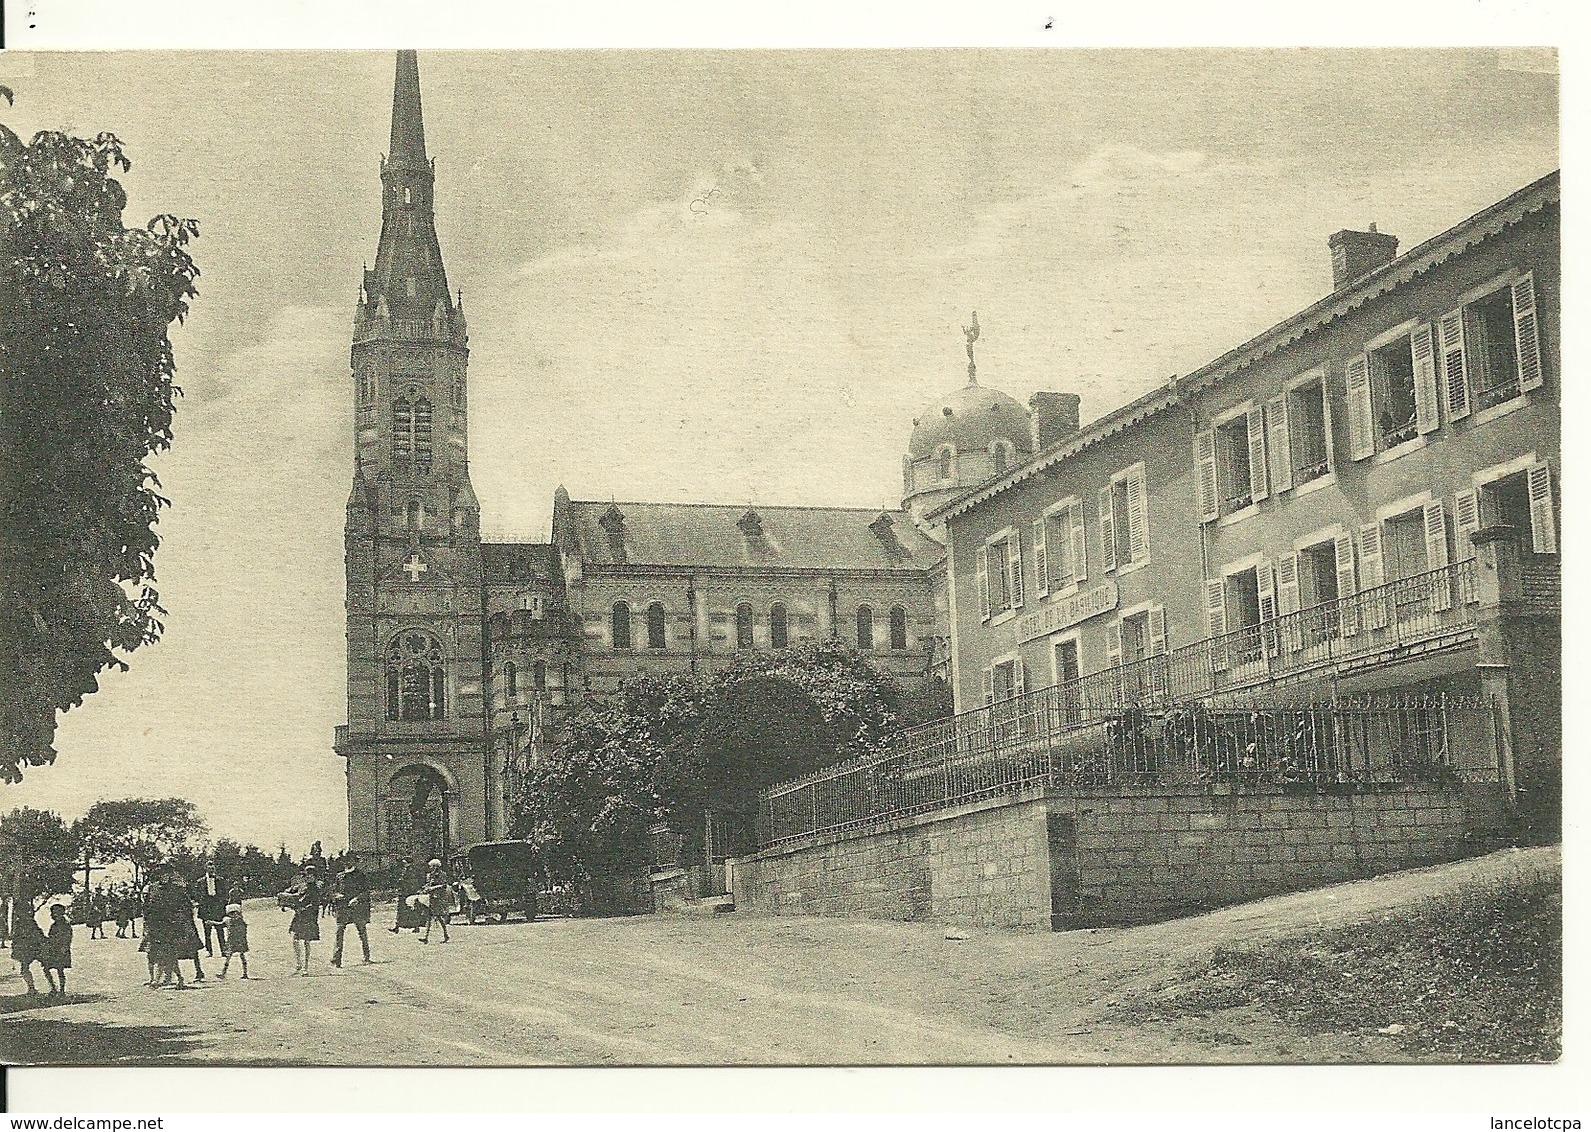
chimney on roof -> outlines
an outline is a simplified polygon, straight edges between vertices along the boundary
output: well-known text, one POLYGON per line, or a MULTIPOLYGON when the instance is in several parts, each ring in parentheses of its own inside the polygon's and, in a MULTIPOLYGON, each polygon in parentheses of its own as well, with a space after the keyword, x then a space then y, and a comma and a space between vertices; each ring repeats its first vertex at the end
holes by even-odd
POLYGON ((1399 240, 1395 236, 1379 233, 1372 221, 1367 231, 1340 230, 1329 237, 1328 244, 1332 256, 1333 290, 1339 290, 1396 259, 1399 240))
POLYGON ((1030 397, 1029 404, 1034 452, 1043 451, 1077 432, 1079 428, 1080 397, 1075 393, 1036 392, 1030 397))

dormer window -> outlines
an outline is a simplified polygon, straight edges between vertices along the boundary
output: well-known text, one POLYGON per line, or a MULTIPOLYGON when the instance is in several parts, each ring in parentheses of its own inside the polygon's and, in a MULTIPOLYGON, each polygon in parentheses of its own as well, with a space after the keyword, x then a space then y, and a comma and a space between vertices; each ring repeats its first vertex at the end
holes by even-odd
POLYGON ((611 559, 621 563, 627 559, 624 543, 625 517, 622 511, 615 505, 610 505, 599 518, 598 524, 607 534, 611 559))
POLYGON ((1011 461, 1012 447, 1008 441, 1002 440, 996 440, 992 446, 991 451, 994 475, 999 475, 1008 470, 1011 461))
POLYGON ((764 532, 761 518, 755 510, 749 509, 737 522, 737 526, 748 539, 757 539, 763 537, 764 532))

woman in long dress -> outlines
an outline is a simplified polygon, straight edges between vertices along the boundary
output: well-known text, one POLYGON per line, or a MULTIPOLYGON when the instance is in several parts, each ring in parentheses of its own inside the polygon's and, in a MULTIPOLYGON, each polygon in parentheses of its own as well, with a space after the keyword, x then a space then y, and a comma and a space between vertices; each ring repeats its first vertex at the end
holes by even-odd
POLYGON ((21 966, 21 973, 30 996, 37 996, 38 992, 32 973, 32 965, 37 962, 42 966, 46 937, 36 922, 31 895, 24 889, 15 899, 10 944, 12 957, 21 966))
POLYGON ((308 976, 312 942, 320 939, 318 921, 323 897, 318 868, 313 862, 305 866, 304 873, 281 897, 281 906, 294 912, 288 931, 293 943, 295 961, 294 974, 308 976))

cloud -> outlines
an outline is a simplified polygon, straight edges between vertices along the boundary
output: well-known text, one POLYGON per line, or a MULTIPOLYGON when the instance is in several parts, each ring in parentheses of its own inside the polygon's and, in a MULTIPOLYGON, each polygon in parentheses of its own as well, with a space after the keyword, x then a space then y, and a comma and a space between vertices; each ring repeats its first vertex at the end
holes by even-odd
POLYGON ((677 251, 704 238, 747 228, 758 211, 760 190, 765 180, 759 168, 750 161, 727 161, 714 170, 698 174, 686 189, 667 200, 636 209, 610 222, 598 238, 560 247, 520 266, 516 273, 521 280, 565 273, 571 270, 588 271, 601 264, 652 257, 662 245, 677 251))
POLYGON ((1084 191, 1107 191, 1128 184, 1184 177, 1196 172, 1205 166, 1205 154, 1192 151, 1173 151, 1158 153, 1123 144, 1112 144, 1095 150, 1071 170, 1070 180, 1073 188, 1084 191))

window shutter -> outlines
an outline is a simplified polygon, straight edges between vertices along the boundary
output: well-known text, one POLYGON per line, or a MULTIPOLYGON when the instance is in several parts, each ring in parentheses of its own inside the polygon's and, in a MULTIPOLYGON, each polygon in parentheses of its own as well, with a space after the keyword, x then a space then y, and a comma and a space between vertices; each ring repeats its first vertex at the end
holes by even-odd
MULTIPOLYGON (((1445 505, 1441 499, 1424 504, 1423 515, 1427 553, 1427 566, 1430 571, 1444 570, 1449 564, 1449 556, 1445 505)), ((1451 608, 1452 600, 1449 574, 1432 575, 1430 583, 1432 608, 1439 611, 1451 608)))
POLYGON ((1440 371, 1441 395, 1450 422, 1468 417, 1470 410, 1463 312, 1461 308, 1442 316, 1439 322, 1441 361, 1440 371))
POLYGON ((1215 669, 1224 669, 1227 665, 1225 644, 1217 643, 1226 635, 1227 623, 1225 603, 1226 593, 1225 578, 1206 580, 1206 604, 1208 636, 1211 642, 1211 663, 1215 669))
POLYGON ((1300 608, 1300 587, 1298 570, 1299 554, 1295 552, 1289 552, 1280 556, 1277 561, 1276 582, 1278 613, 1282 615, 1298 612, 1300 608))
POLYGON ((1551 474, 1548 464, 1541 462, 1528 468, 1527 480, 1532 530, 1533 548, 1536 553, 1558 554, 1555 517, 1553 506, 1551 474))
POLYGON ((1271 464, 1271 485, 1277 493, 1289 490, 1293 485, 1292 459, 1290 449, 1290 442, 1287 399, 1286 394, 1271 399, 1266 405, 1265 416, 1269 431, 1268 445, 1271 464))
POLYGON ((1422 323, 1411 333, 1411 348, 1414 370, 1414 385, 1417 432, 1423 435, 1437 430, 1441 424, 1438 403, 1436 369, 1431 326, 1427 323, 1422 323))
POLYGON ((1269 494, 1266 453, 1264 412, 1258 405, 1246 415, 1250 475, 1251 499, 1256 502, 1267 498, 1269 494))
POLYGON ((1384 561, 1382 545, 1382 528, 1380 522, 1363 525, 1360 529, 1359 552, 1359 571, 1361 584, 1366 591, 1380 587, 1385 584, 1384 561))
POLYGON ((1219 518, 1219 502, 1217 484, 1217 470, 1213 430, 1196 433, 1194 445, 1197 476, 1197 490, 1200 522, 1210 522, 1219 518))
POLYGON ((1543 382, 1535 299, 1532 274, 1528 273, 1512 286, 1518 367, 1521 391, 1540 387, 1543 382))
POLYGON ((1255 566, 1260 619, 1262 622, 1275 620, 1276 615, 1276 597, 1273 566, 1267 558, 1255 566))
POLYGON ((1368 628, 1384 628, 1387 622, 1385 593, 1370 593, 1385 585, 1384 560, 1381 523, 1364 524, 1360 529, 1359 542, 1359 572, 1363 590, 1371 596, 1362 597, 1357 604, 1363 609, 1364 622, 1368 628))
POLYGON ((1072 573, 1074 582, 1081 582, 1086 579, 1087 558, 1086 551, 1086 528, 1081 501, 1074 501, 1069 508, 1072 551, 1072 573))
POLYGON ((1019 528, 1013 528, 1010 533, 1007 549, 1009 565, 1009 585, 1010 609, 1020 608, 1024 601, 1022 547, 1019 528))
MULTIPOLYGON (((1278 615, 1284 618, 1300 610, 1300 588, 1298 571, 1299 553, 1290 552, 1282 555, 1277 559, 1276 584, 1278 615)), ((1296 618, 1287 623, 1283 636, 1286 647, 1296 652, 1303 644, 1296 618)))
POLYGON ((1455 560, 1462 561, 1473 558, 1475 549, 1471 535, 1480 528, 1478 494, 1474 489, 1457 491, 1454 498, 1455 534, 1455 560))
POLYGON ((1335 470, 1334 438, 1332 406, 1333 402, 1331 382, 1323 375, 1321 382, 1322 422, 1324 449, 1329 474, 1335 470))
POLYGON ((1098 494, 1099 522, 1102 552, 1103 570, 1108 573, 1116 568, 1115 554, 1115 540, 1113 506, 1113 494, 1110 487, 1100 489, 1098 494))
POLYGON ((993 666, 983 668, 983 698, 985 705, 992 705, 994 701, 994 673, 993 666))
POLYGON ((1122 662, 1122 624, 1118 618, 1107 627, 1106 654, 1107 668, 1115 668, 1120 666, 1122 662))
POLYGON ((1149 556, 1147 537, 1147 496, 1144 470, 1141 466, 1135 468, 1126 478, 1128 513, 1129 539, 1132 561, 1136 563, 1146 561, 1149 556))
POLYGON ((1376 452, 1368 355, 1362 354, 1348 361, 1346 368, 1346 387, 1351 459, 1357 461, 1371 456, 1376 452))
POLYGON ((1047 520, 1042 518, 1032 523, 1035 552, 1035 580, 1039 597, 1044 597, 1050 592, 1046 534, 1047 520))
POLYGON ((1156 604, 1150 607, 1148 614, 1149 644, 1149 654, 1156 656, 1165 654, 1167 650, 1166 624, 1164 606, 1156 604))
POLYGON ((1334 538, 1334 547, 1338 589, 1338 599, 1342 634, 1348 636, 1358 633, 1358 608, 1354 600, 1356 593, 1354 551, 1352 536, 1345 533, 1334 538))
POLYGON ((1427 570, 1437 570, 1449 565, 1449 556, 1445 507, 1443 501, 1436 500, 1423 505, 1423 514, 1427 553, 1427 570))
POLYGON ((1021 696, 1026 692, 1025 682, 1025 668, 1023 660, 1019 657, 1012 661, 1013 673, 1013 696, 1021 696))
POLYGON ((988 622, 991 616, 988 568, 988 548, 986 544, 978 549, 976 572, 980 617, 983 622, 988 622))

